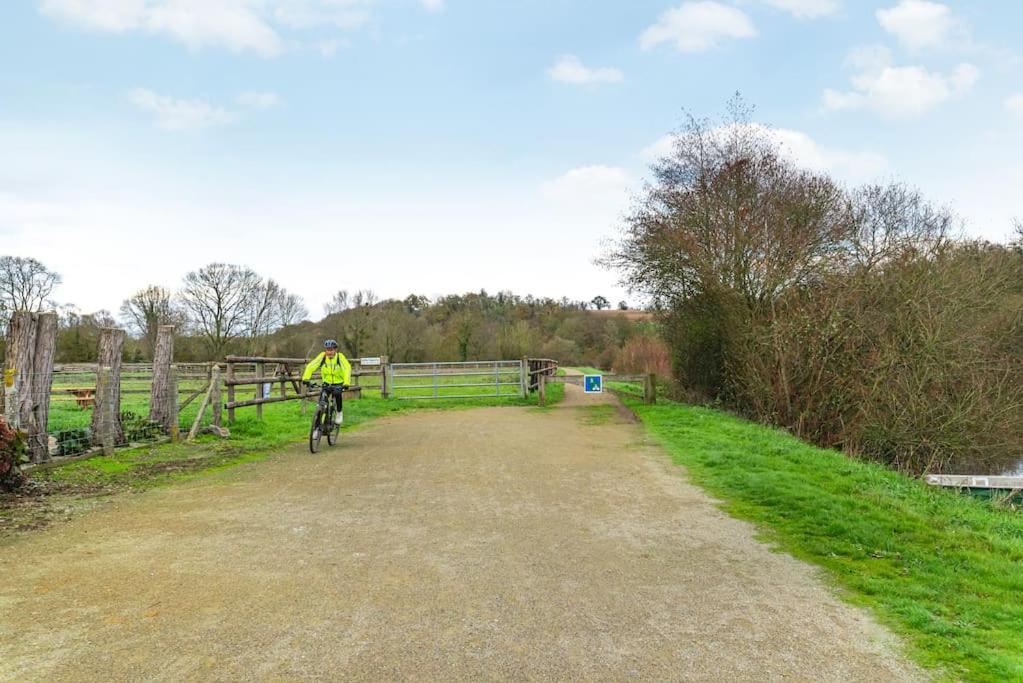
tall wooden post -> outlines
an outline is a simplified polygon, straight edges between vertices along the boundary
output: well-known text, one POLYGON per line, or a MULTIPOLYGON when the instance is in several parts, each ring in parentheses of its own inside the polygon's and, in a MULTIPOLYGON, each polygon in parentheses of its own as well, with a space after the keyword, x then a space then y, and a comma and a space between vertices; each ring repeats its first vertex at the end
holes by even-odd
POLYGON ((5 371, 11 371, 13 382, 17 389, 17 397, 11 396, 5 402, 5 414, 16 414, 16 422, 23 429, 30 429, 33 398, 32 374, 35 345, 36 319, 29 311, 14 311, 8 325, 4 367, 5 371))
MULTIPOLYGON (((235 368, 234 364, 231 360, 227 360, 226 368, 227 390, 228 403, 232 405, 235 401, 235 388, 232 383, 235 378, 235 368)), ((227 409, 229 423, 233 424, 235 420, 235 409, 232 407, 227 409)))
POLYGON ((546 405, 546 375, 541 373, 538 377, 538 404, 542 407, 546 405))
POLYGON ((116 439, 114 411, 115 404, 112 399, 113 391, 113 372, 111 366, 98 366, 96 398, 93 408, 92 424, 93 438, 95 442, 102 446, 104 455, 109 456, 114 454, 116 439), (99 400, 102 395, 103 401, 99 400))
POLYGON ((120 418, 120 383, 123 349, 125 334, 123 330, 112 328, 103 328, 100 335, 98 360, 100 368, 108 368, 110 372, 109 382, 104 385, 97 383, 92 420, 93 441, 107 447, 101 440, 101 422, 109 419, 110 423, 109 427, 112 431, 114 444, 123 444, 125 440, 120 418))
POLYGON ((218 428, 221 427, 223 406, 221 398, 221 377, 219 365, 215 364, 212 369, 211 380, 212 391, 211 395, 212 425, 218 428))
POLYGON ((385 399, 390 398, 390 389, 388 381, 388 370, 390 365, 388 356, 381 357, 380 374, 381 397, 385 399))
POLYGON ((44 312, 36 316, 36 335, 32 374, 32 391, 34 395, 34 404, 32 408, 32 438, 30 444, 30 455, 32 462, 45 462, 50 459, 49 446, 48 418, 52 385, 58 323, 58 318, 56 312, 44 312))
MULTIPOLYGON (((265 365, 261 362, 256 362, 256 379, 263 379, 265 375, 265 365)), ((264 398, 264 384, 261 382, 256 385, 256 388, 254 398, 259 399, 264 398)), ((256 405, 256 414, 257 420, 262 420, 263 414, 263 407, 261 403, 256 405)))
POLYGON ((180 434, 178 402, 178 377, 177 366, 171 365, 168 370, 168 386, 169 390, 167 402, 167 408, 171 417, 171 421, 168 431, 172 442, 176 443, 180 441, 180 434))
POLYGON ((528 398, 529 391, 531 380, 529 358, 523 357, 520 364, 520 389, 521 397, 524 399, 528 398))
POLYGON ((178 424, 178 418, 176 411, 171 412, 171 403, 172 397, 176 408, 177 398, 177 384, 170 385, 170 372, 173 355, 174 325, 163 325, 158 328, 156 345, 153 363, 153 377, 151 393, 149 419, 161 425, 168 434, 173 426, 178 424))
POLYGON ((644 403, 649 404, 656 404, 656 375, 652 373, 648 373, 645 377, 644 386, 644 403))

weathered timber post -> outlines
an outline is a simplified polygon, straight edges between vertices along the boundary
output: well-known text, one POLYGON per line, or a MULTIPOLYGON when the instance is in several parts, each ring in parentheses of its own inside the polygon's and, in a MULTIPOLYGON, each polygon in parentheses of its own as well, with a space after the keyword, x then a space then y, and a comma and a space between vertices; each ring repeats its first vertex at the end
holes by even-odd
POLYGON ((175 443, 180 442, 180 431, 178 411, 178 374, 176 365, 171 365, 168 369, 168 375, 167 380, 169 392, 168 391, 167 407, 171 418, 171 422, 168 429, 171 441, 175 443))
POLYGON ((223 405, 221 399, 221 378, 219 365, 214 365, 212 369, 211 381, 212 425, 220 429, 221 425, 223 405))
POLYGON ((652 373, 648 373, 645 377, 644 386, 644 403, 649 405, 656 404, 656 375, 652 373))
POLYGON ((16 423, 23 429, 29 428, 32 400, 32 384, 33 358, 35 347, 36 318, 28 311, 14 311, 9 321, 6 340, 4 370, 12 372, 14 385, 17 389, 17 399, 12 396, 5 400, 5 414, 16 415, 16 423))
POLYGON ((34 395, 34 404, 32 408, 32 437, 29 447, 32 462, 44 462, 50 460, 49 445, 48 418, 52 385, 58 323, 58 317, 54 311, 37 314, 35 348, 33 360, 32 379, 32 391, 34 395))
POLYGON ((542 407, 546 405, 546 376, 541 373, 538 378, 538 396, 539 394, 538 404, 542 407))
POLYGON ((388 382, 388 369, 390 365, 389 360, 389 356, 382 356, 380 364, 380 385, 381 397, 385 399, 389 398, 390 394, 390 390, 388 382))
MULTIPOLYGON (((235 379, 235 367, 233 362, 228 360, 226 365, 227 393, 227 400, 228 404, 233 404, 235 401, 235 388, 232 381, 235 379)), ((235 409, 232 407, 227 409, 229 423, 233 424, 235 420, 235 409)))
POLYGON ((530 376, 530 363, 528 358, 523 357, 520 363, 520 391, 522 399, 527 399, 528 397, 531 377, 530 376))
POLYGON ((109 382, 102 384, 98 381, 95 395, 92 419, 91 423, 94 443, 106 446, 105 442, 101 441, 101 436, 105 436, 106 425, 100 426, 111 414, 109 429, 113 430, 114 444, 123 444, 125 440, 120 418, 120 383, 123 349, 125 334, 123 330, 112 328, 103 328, 100 335, 98 360, 100 368, 106 368, 110 370, 109 382))
POLYGON ((108 456, 113 455, 116 442, 115 422, 113 410, 116 403, 112 400, 113 388, 113 371, 110 366, 98 366, 97 378, 96 400, 93 407, 92 426, 94 442, 102 446, 104 455, 108 456), (102 403, 99 396, 103 397, 102 403))
MULTIPOLYGON (((263 362, 258 362, 255 364, 256 368, 256 379, 263 379, 265 375, 265 366, 263 362)), ((259 399, 264 398, 264 384, 261 382, 256 384, 256 388, 254 398, 259 399)), ((256 416, 258 420, 262 420, 263 414, 263 408, 262 404, 256 404, 256 416)))
POLYGON ((149 420, 159 424, 169 434, 172 426, 178 424, 178 418, 176 410, 177 398, 177 383, 171 384, 170 372, 173 355, 174 333, 175 327, 171 325, 161 325, 158 329, 156 345, 153 363, 153 378, 151 392, 149 420))

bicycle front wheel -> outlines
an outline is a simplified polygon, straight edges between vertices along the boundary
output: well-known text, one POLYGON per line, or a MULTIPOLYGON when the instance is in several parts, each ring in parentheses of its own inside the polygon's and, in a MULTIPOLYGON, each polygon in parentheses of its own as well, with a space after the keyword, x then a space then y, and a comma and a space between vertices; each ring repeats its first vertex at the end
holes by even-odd
POLYGON ((318 452, 322 435, 322 411, 318 409, 313 418, 309 439, 309 444, 310 452, 314 454, 318 452))
POLYGON ((337 443, 339 439, 340 425, 335 424, 332 415, 330 422, 326 425, 328 442, 329 445, 333 446, 337 443))

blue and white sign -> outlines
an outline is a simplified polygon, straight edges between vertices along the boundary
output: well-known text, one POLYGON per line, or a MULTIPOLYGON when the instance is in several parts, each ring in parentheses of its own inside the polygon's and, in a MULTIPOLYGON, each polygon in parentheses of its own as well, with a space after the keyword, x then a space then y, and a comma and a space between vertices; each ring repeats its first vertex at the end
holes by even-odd
POLYGON ((602 393, 602 375, 584 375, 584 393, 602 393))

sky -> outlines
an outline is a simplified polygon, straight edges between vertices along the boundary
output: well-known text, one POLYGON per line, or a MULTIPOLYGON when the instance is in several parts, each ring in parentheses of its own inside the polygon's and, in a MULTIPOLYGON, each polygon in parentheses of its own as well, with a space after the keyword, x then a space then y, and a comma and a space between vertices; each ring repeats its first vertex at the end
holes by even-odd
POLYGON ((64 278, 54 298, 86 311, 115 310, 133 291, 154 283, 175 290, 186 273, 214 261, 246 265, 304 297, 314 319, 336 289, 372 289, 382 298, 500 290, 560 298, 640 301, 619 287, 616 275, 595 264, 672 130, 683 123, 683 111, 716 118, 738 90, 798 164, 831 173, 844 183, 903 180, 963 216, 969 236, 1007 240, 1013 216, 1023 216, 1023 48, 1018 48, 1023 3, 1007 0, 972 2, 813 0, 662 1, 488 0, 11 0, 0 5, 0 253, 37 258, 64 278))

